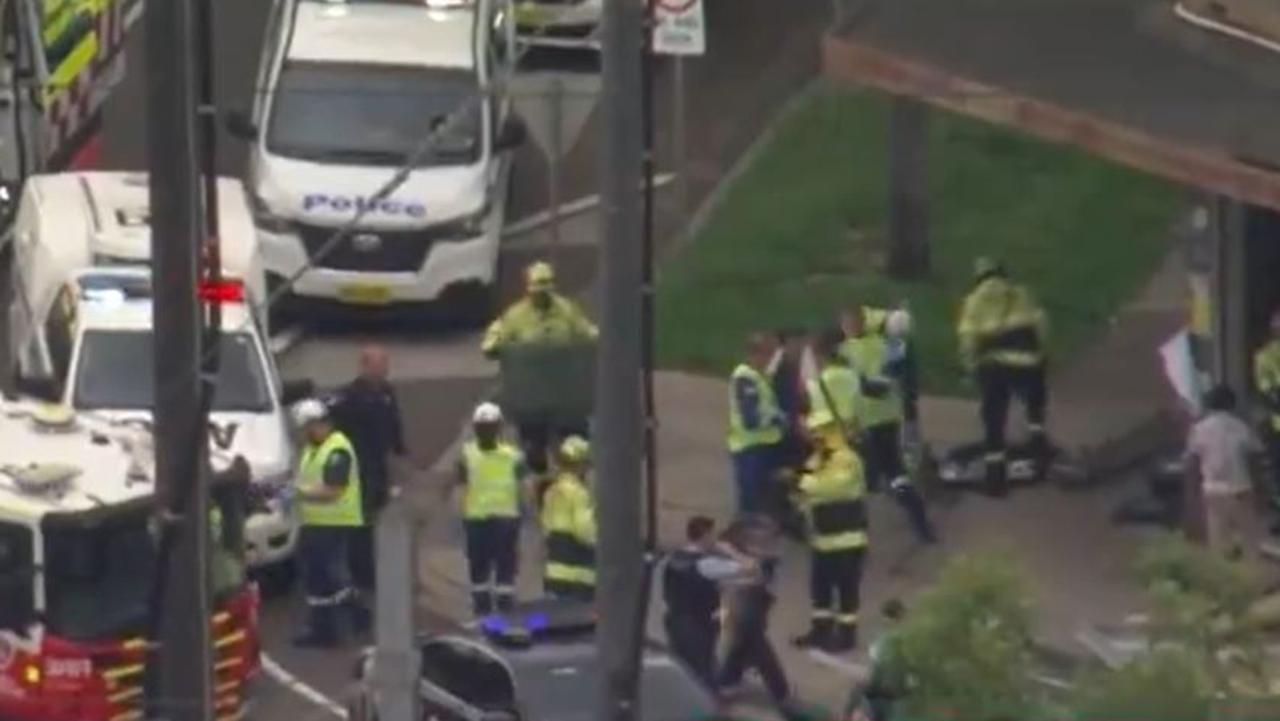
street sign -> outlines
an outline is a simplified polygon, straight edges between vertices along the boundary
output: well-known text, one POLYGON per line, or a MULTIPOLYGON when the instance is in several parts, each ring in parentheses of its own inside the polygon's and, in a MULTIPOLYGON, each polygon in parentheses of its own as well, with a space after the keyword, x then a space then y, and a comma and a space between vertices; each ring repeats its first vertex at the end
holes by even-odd
POLYGON ((696 56, 705 54, 706 46, 703 0, 651 0, 654 4, 653 52, 660 54, 683 56, 696 56))

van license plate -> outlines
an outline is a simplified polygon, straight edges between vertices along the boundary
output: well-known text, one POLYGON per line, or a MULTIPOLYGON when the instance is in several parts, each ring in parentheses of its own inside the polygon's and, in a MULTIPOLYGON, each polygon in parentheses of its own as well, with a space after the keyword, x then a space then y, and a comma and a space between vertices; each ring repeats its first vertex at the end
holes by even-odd
POLYGON ((390 286, 374 284, 349 284, 339 288, 339 298, 344 302, 359 305, 387 305, 393 300, 390 286))

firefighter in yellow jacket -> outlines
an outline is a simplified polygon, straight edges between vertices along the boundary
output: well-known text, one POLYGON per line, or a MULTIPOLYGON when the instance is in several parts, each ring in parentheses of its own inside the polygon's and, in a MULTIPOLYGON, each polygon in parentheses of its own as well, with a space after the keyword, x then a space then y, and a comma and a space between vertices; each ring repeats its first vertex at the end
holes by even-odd
POLYGON ((864 471, 861 459, 849 444, 840 424, 831 413, 822 411, 811 414, 807 422, 816 448, 794 490, 798 504, 805 512, 809 523, 811 624, 809 631, 795 640, 796 645, 838 652, 856 648, 860 585, 868 539, 864 471))
MULTIPOLYGON (((526 294, 489 325, 482 342, 481 350, 488 358, 499 358, 509 349, 520 346, 541 345, 563 345, 596 341, 599 330, 574 301, 556 292, 555 271, 549 263, 538 261, 528 266, 525 273, 526 294)), ((531 470, 540 474, 546 471, 548 450, 561 438, 576 434, 586 435, 585 420, 578 423, 551 423, 544 418, 513 418, 531 470)))
POLYGON ((552 596, 588 601, 594 597, 596 579, 595 556, 597 530, 593 500, 586 481, 590 451, 589 444, 582 437, 572 436, 563 441, 558 451, 555 477, 542 493, 541 522, 546 544, 545 591, 552 596))
POLYGON ((957 328, 961 359, 966 369, 975 374, 981 395, 981 414, 985 438, 986 485, 990 494, 1001 495, 1007 492, 1005 430, 1011 400, 1015 395, 1024 403, 1031 434, 1032 451, 1040 463, 1042 472, 1050 450, 1045 427, 1048 396, 1046 372, 1047 317, 1043 309, 1029 289, 1011 280, 1001 263, 981 257, 975 264, 974 287, 964 301, 957 328))
POLYGON ((1272 486, 1269 490, 1274 503, 1280 496, 1280 310, 1272 316, 1270 323, 1270 339, 1254 354, 1253 365, 1255 385, 1263 406, 1268 410, 1267 439, 1271 464, 1272 486))

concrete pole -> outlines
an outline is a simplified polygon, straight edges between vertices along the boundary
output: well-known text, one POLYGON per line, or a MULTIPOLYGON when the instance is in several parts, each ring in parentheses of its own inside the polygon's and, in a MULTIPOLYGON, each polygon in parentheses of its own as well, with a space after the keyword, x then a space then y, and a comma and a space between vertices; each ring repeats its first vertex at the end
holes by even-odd
POLYGON ((920 278, 928 273, 930 264, 928 232, 929 218, 927 158, 929 109, 917 100, 896 96, 891 102, 889 137, 889 240, 888 269, 891 276, 904 279, 920 278))
POLYGON ((597 550, 599 627, 597 633, 598 656, 602 671, 599 721, 634 721, 638 716, 637 686, 641 645, 639 618, 643 606, 642 591, 644 576, 641 535, 643 406, 641 396, 643 249, 641 187, 643 142, 642 127, 641 39, 644 4, 635 0, 605 0, 602 33, 602 87, 601 110, 603 137, 601 151, 602 251, 599 255, 602 298, 597 389, 595 448, 597 511, 600 531, 597 550))
POLYGON ((173 0, 149 4, 146 11, 147 63, 147 130, 149 158, 154 300, 155 403, 154 410, 157 497, 163 522, 158 597, 154 599, 152 634, 158 633, 159 647, 148 669, 148 689, 153 693, 151 711, 170 721, 209 721, 213 715, 208 546, 208 440, 200 377, 202 312, 196 295, 204 224, 197 148, 193 0, 173 0))
POLYGON ((561 208, 560 165, 563 154, 563 115, 565 96, 563 80, 558 76, 552 78, 548 95, 550 126, 548 157, 548 195, 550 218, 551 246, 551 261, 558 260, 561 236, 561 208))
POLYGON ((417 721, 420 717, 418 687, 421 660, 417 647, 414 619, 415 579, 417 579, 415 525, 405 502, 398 499, 392 501, 379 515, 376 529, 377 573, 379 589, 376 599, 376 651, 374 684, 378 691, 378 717, 387 721, 417 721))

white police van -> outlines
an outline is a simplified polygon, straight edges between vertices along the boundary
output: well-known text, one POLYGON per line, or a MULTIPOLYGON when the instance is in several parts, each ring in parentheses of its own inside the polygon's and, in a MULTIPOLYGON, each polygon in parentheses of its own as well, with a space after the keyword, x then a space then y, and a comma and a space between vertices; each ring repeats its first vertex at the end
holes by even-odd
MULTIPOLYGON (((49 300, 34 306, 35 315, 11 341, 18 356, 19 389, 27 393, 112 422, 134 421, 149 425, 154 401, 154 345, 151 270, 140 266, 101 266, 81 269, 63 276, 49 300)), ((220 367, 210 415, 211 441, 217 451, 244 456, 252 472, 252 504, 245 531, 249 566, 270 566, 290 558, 297 543, 298 519, 290 498, 297 449, 285 406, 291 395, 303 395, 306 389, 289 389, 282 383, 257 314, 244 303, 245 293, 223 294, 222 316, 224 333, 220 351, 220 367)), ((20 317, 27 312, 22 298, 14 299, 11 316, 20 317)), ((232 281, 226 287, 244 289, 232 281)))
POLYGON ((505 76, 513 62, 514 33, 509 0, 349 1, 275 0, 270 14, 252 113, 231 113, 228 130, 252 143, 248 184, 270 283, 299 275, 290 300, 324 300, 359 305, 441 301, 472 317, 486 317, 495 276, 510 176, 511 151, 524 140, 524 129, 505 95, 478 96, 493 78, 505 76), (402 185, 383 200, 370 197, 393 178, 433 129, 438 133, 435 148, 408 173, 402 185), (322 251, 337 230, 366 208, 367 214, 353 234, 327 254, 322 251))

